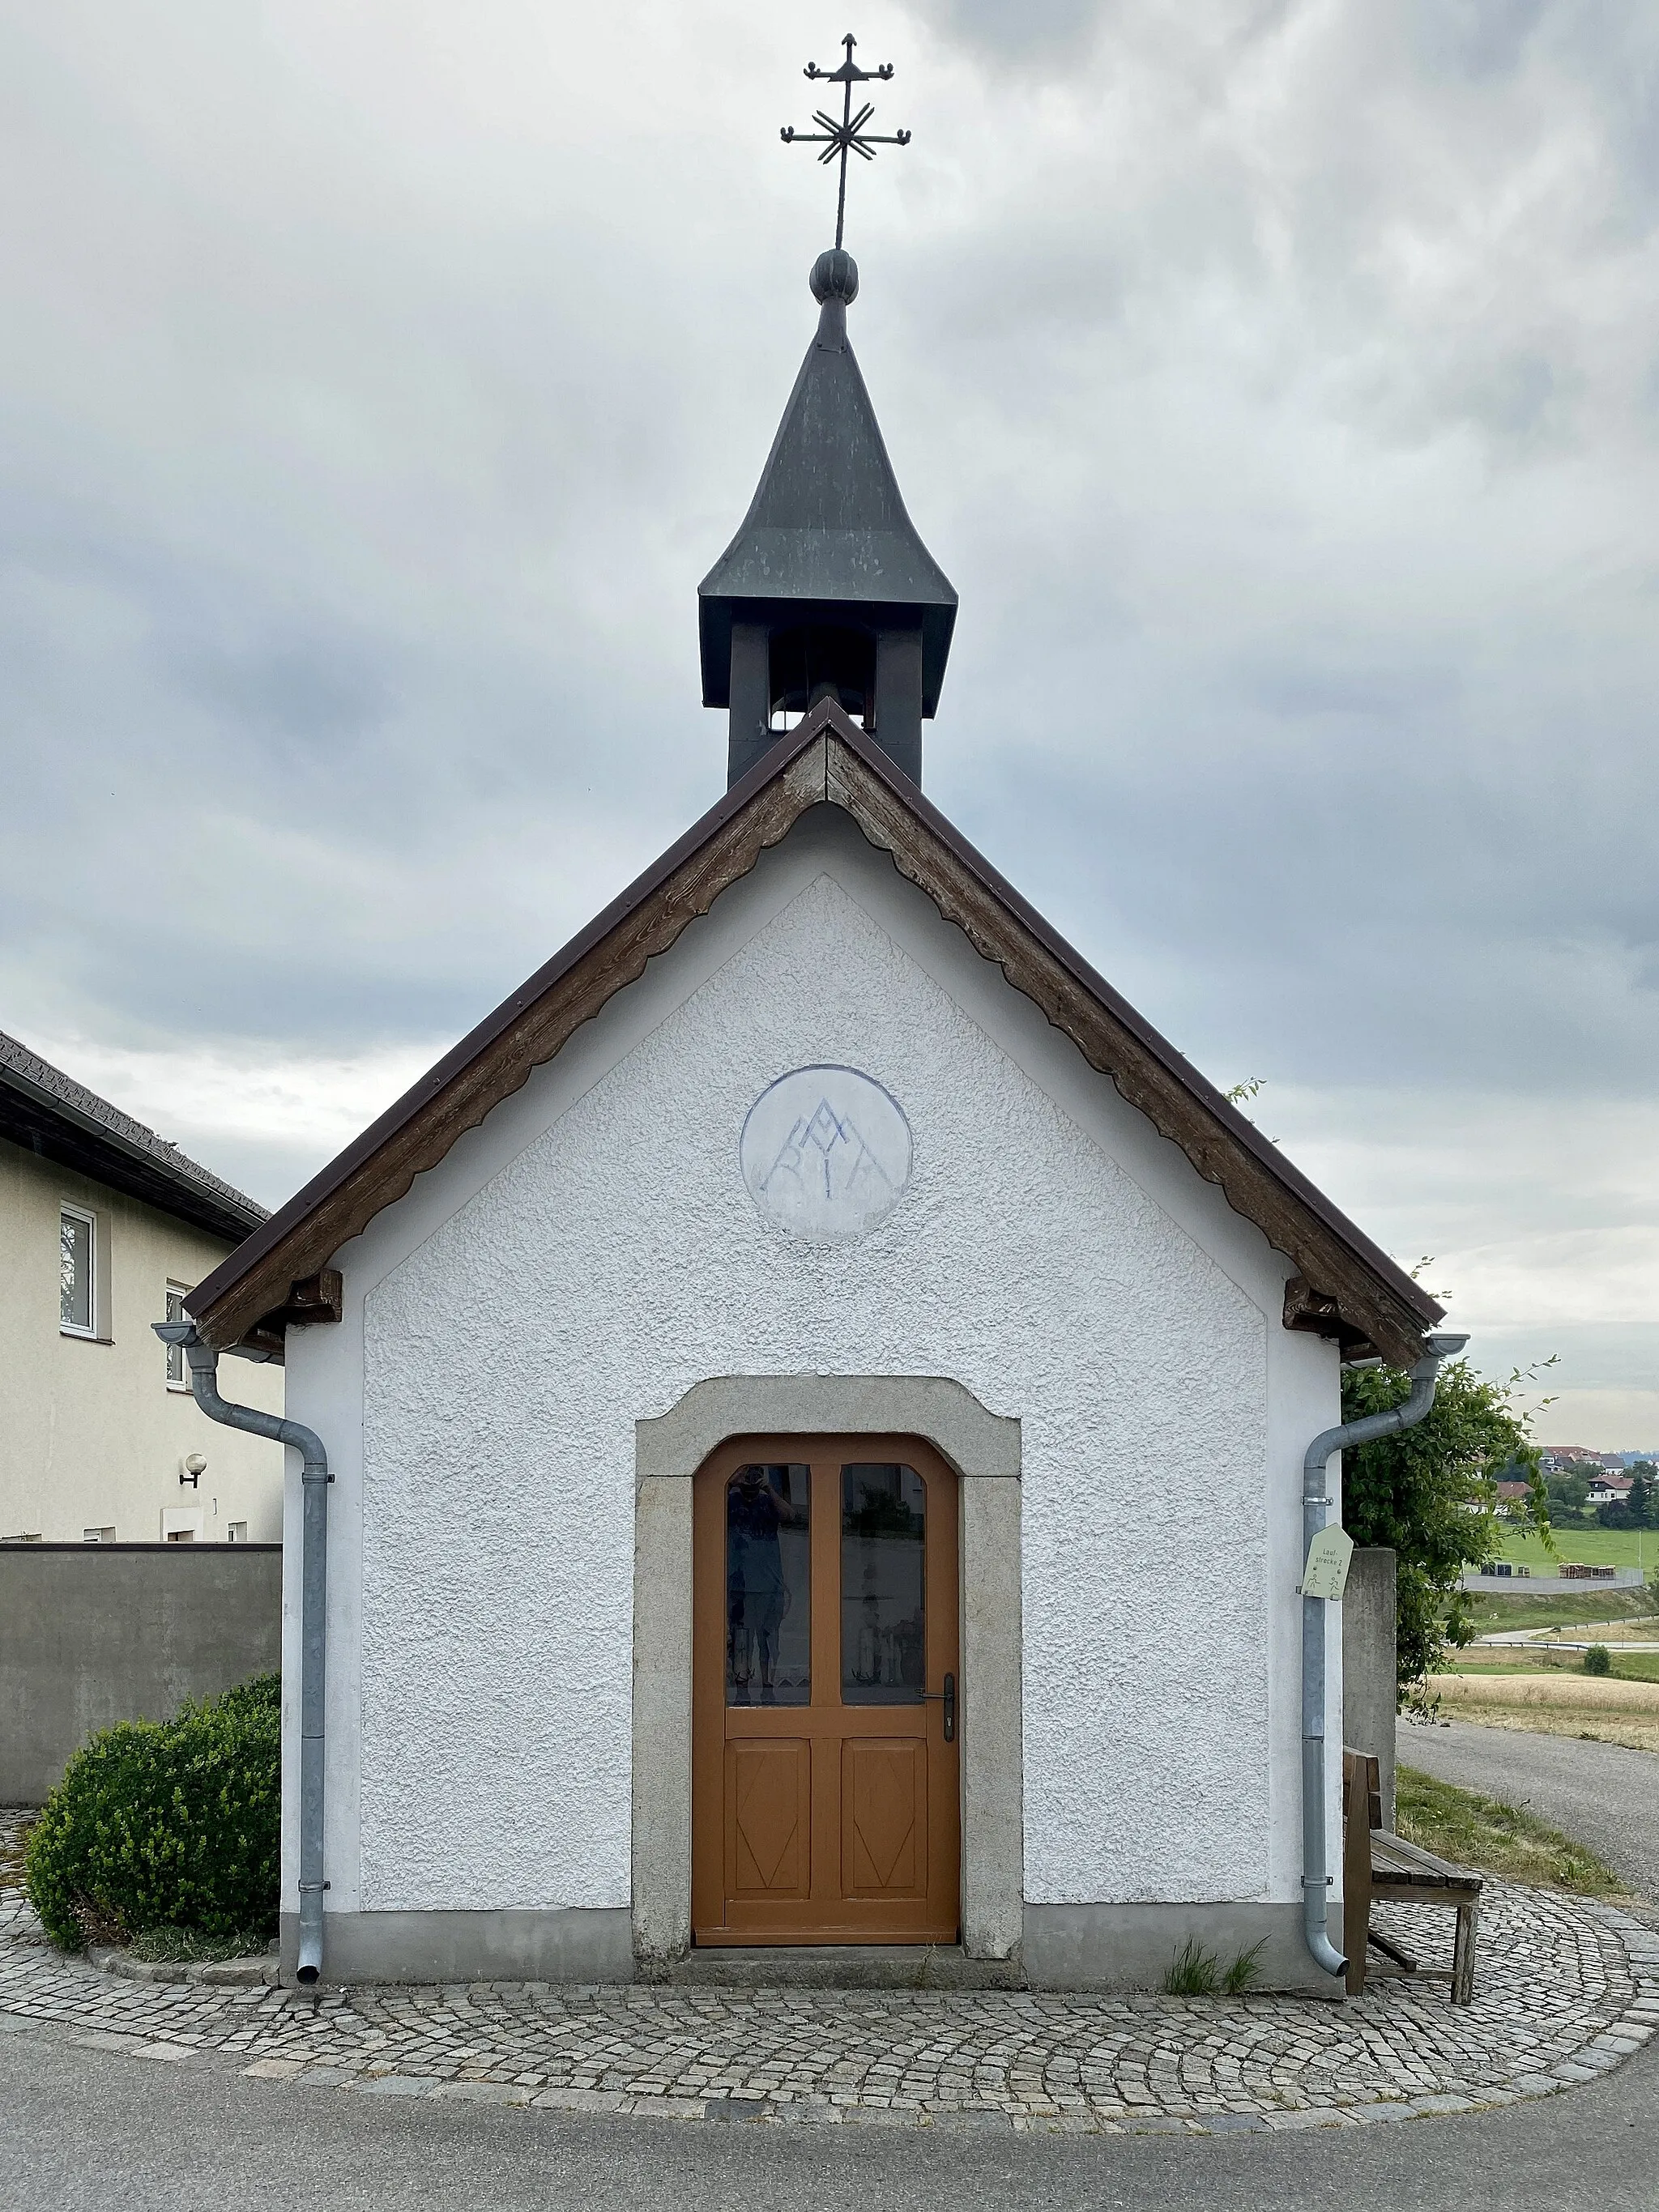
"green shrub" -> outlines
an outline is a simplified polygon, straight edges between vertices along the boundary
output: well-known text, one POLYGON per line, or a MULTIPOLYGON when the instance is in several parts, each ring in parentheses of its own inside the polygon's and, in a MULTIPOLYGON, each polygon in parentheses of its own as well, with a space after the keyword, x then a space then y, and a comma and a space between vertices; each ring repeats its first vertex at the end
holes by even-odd
POLYGON ((1611 1673, 1611 1661, 1607 1647, 1597 1644, 1589 1647, 1585 1652, 1583 1663, 1584 1673, 1590 1675, 1605 1676, 1611 1673))
POLYGON ((122 1723, 101 1732, 75 1755, 31 1831, 26 1851, 26 1887, 50 1938, 64 1949, 76 1950, 89 1941, 122 1941, 162 1927, 224 1941, 275 1932, 279 1876, 280 1677, 258 1677, 212 1700, 186 1704, 171 1722, 122 1723))

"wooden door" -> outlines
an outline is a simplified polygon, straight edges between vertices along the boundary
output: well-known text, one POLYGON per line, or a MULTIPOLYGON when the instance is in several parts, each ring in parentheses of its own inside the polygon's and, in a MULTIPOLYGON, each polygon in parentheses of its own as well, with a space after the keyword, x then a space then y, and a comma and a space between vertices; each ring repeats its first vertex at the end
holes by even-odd
POLYGON ((954 1472, 917 1439, 795 1437, 743 1440, 722 1446, 697 1474, 694 1494, 693 1926, 697 1944, 956 1942, 959 1914, 957 1494, 954 1472))

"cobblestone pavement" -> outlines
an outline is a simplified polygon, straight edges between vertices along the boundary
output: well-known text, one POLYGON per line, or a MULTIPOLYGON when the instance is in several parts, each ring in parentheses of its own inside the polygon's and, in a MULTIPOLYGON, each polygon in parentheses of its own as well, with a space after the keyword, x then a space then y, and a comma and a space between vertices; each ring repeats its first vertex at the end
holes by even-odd
MULTIPOLYGON (((1504 2105, 1589 2081, 1647 2040, 1659 2024, 1659 1935, 1620 1911, 1549 1893, 1492 1883, 1486 1891, 1477 2002, 1454 2009, 1443 1984, 1388 1979, 1363 2000, 1103 1998, 1031 1991, 856 1991, 489 1984, 437 1988, 362 1988, 329 1994, 118 1980, 51 1949, 19 1891, 0 1889, 0 2027, 153 2060, 325 2084, 366 2094, 633 2112, 683 2118, 1103 2132, 1209 2132, 1348 2124, 1504 2105)), ((1401 1906, 1390 1913, 1395 1931, 1431 1961, 1443 1954, 1452 1915, 1401 1906)))

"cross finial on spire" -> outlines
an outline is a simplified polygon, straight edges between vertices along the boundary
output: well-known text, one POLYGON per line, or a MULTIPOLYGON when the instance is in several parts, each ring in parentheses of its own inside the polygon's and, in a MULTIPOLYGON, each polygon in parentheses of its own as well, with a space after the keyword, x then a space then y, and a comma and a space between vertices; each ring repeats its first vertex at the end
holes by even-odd
POLYGON ((850 33, 844 36, 845 59, 839 68, 826 72, 810 62, 803 71, 808 81, 840 82, 844 86, 843 116, 839 120, 820 109, 811 118, 822 128, 814 133, 799 133, 790 125, 781 131, 782 143, 820 143, 825 149, 818 158, 822 166, 839 161, 839 179, 836 241, 836 251, 842 247, 848 155, 852 150, 867 161, 875 159, 872 149, 877 144, 908 145, 912 133, 904 130, 891 135, 870 134, 863 128, 873 114, 872 106, 866 101, 855 116, 850 107, 853 86, 872 81, 889 81, 895 72, 890 63, 867 71, 858 69, 854 63, 854 38, 850 33))

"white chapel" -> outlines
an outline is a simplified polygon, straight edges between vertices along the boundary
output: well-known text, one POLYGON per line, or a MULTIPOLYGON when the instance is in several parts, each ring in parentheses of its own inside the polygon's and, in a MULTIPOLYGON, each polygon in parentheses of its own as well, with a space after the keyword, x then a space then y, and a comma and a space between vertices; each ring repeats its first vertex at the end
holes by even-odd
POLYGON ((681 839, 191 1293, 189 1355, 202 1405, 231 1414, 236 1352, 286 1361, 284 1972, 307 1981, 698 1978, 885 1952, 956 1978, 1081 1989, 1155 1988, 1180 1943, 1256 1955, 1261 1987, 1330 1990, 1339 1930, 1340 1607, 1302 1589, 1308 1529, 1340 1511, 1340 1461, 1309 1491, 1309 1447, 1339 1424, 1341 1361, 1370 1354, 1432 1374, 1440 1310, 1091 969, 922 795, 922 732, 941 699, 957 598, 908 519, 847 331, 858 272, 840 250, 812 268, 818 321, 746 519, 700 590, 703 700, 728 714, 728 789, 681 839))

